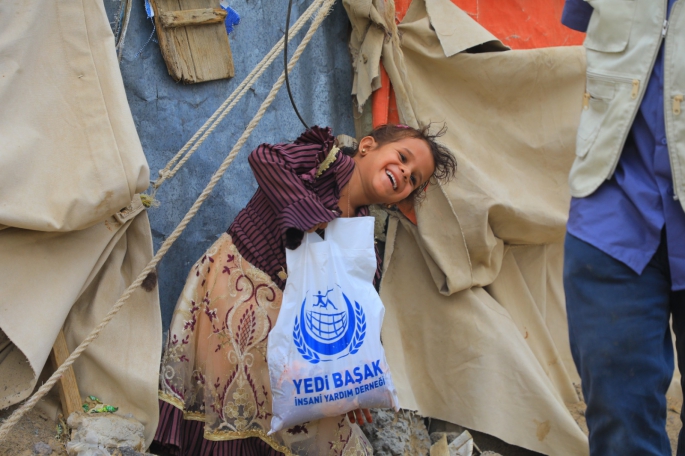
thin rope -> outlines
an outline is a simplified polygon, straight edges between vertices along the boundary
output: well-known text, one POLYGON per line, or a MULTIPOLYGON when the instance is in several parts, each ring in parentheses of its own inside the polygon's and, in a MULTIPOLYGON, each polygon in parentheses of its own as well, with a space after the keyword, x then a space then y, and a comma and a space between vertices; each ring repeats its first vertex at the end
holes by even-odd
MULTIPOLYGON (((284 38, 281 38, 271 50, 215 112, 159 173, 159 179, 153 183, 153 196, 164 181, 173 177, 188 160, 204 141, 207 137, 234 107, 272 63, 284 48, 284 38)), ((293 27, 290 39, 298 32, 321 6, 325 0, 315 0, 300 17, 293 27)))
MULTIPOLYGON (((288 61, 288 46, 289 28, 292 5, 293 0, 289 0, 286 17, 285 33, 284 52, 283 59, 283 63, 284 71, 287 67, 288 61)), ((287 70, 285 73, 285 82, 287 91, 292 107, 300 121, 307 130, 311 129, 304 120, 297 108, 294 98, 291 91, 288 74, 287 70)))
MULTIPOLYGON (((182 233, 217 184, 272 103, 283 84, 285 76, 283 72, 250 122, 245 130, 221 165, 213 175, 208 184, 179 224, 161 246, 159 250, 110 310, 102 321, 93 329, 89 335, 71 354, 64 362, 40 388, 0 426, 0 442, 6 437, 12 427, 47 394, 63 374, 96 338, 142 283, 149 273, 153 271, 155 267, 182 233)), ((326 0, 322 6, 292 58, 288 66, 288 71, 291 71, 318 28, 330 12, 335 0, 326 0)))
POLYGON ((153 18, 150 18, 150 19, 152 23, 152 30, 147 41, 145 43, 136 53, 133 58, 133 60, 137 59, 141 54, 147 46, 153 39, 154 35, 156 31, 156 26, 153 18))

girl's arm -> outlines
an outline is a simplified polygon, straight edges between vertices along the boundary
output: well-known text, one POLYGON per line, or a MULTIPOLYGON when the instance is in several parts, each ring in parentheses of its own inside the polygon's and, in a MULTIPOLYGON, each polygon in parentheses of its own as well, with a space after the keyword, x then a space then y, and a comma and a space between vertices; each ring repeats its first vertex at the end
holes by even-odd
POLYGON ((273 209, 279 216, 283 234, 289 229, 295 229, 302 232, 307 231, 319 224, 327 223, 339 215, 325 207, 317 195, 306 186, 301 175, 311 173, 326 154, 322 150, 322 144, 294 144, 274 145, 262 144, 249 155, 248 160, 258 184, 267 197, 273 209))

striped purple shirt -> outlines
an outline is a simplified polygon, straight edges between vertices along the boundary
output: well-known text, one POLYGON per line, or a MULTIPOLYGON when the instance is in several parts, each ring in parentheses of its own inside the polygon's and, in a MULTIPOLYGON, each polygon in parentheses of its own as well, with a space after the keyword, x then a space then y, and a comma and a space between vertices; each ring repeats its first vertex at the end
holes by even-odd
MULTIPOLYGON (((285 247, 292 248, 299 246, 305 231, 320 223, 329 222, 341 214, 338 204, 341 189, 350 181, 355 164, 352 158, 339 152, 335 160, 319 177, 315 177, 319 164, 326 158, 335 141, 330 129, 314 126, 290 144, 262 144, 251 153, 248 159, 259 187, 247 206, 239 213, 228 230, 238 250, 246 260, 268 274, 282 290, 286 282, 277 275, 286 269, 285 247)), ((357 215, 368 215, 368 207, 358 209, 357 215)))

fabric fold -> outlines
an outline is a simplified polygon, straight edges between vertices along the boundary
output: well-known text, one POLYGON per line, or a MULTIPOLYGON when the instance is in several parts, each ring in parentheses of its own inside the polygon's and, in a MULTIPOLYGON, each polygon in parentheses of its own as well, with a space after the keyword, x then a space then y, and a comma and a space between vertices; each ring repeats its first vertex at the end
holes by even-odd
POLYGON ((0 7, 0 71, 4 77, 0 79, 0 158, 0 224, 29 230, 63 232, 87 228, 102 221, 127 205, 135 194, 145 190, 149 183, 149 169, 139 141, 125 93, 114 46, 114 40, 102 1, 89 2, 71 1, 60 2, 40 1, 36 2, 3 2, 0 7))
POLYGON ((349 44, 357 57, 355 94, 360 105, 375 86, 375 62, 361 58, 379 52, 394 89, 401 122, 411 126, 446 125, 447 133, 438 140, 453 152, 458 162, 458 175, 449 185, 430 187, 425 200, 416 207, 417 226, 403 219, 390 222, 381 292, 387 311, 383 337, 402 407, 490 434, 510 443, 550 455, 587 454, 587 441, 564 404, 578 402, 574 387, 577 377, 570 355, 561 281, 561 252, 569 201, 567 178, 572 161, 584 83, 585 61, 580 47, 538 49, 526 51, 481 52, 506 49, 493 36, 447 0, 413 0, 401 24, 396 26, 374 1, 345 2, 355 33, 349 44), (383 30, 383 40, 370 41, 372 29, 383 30), (478 52, 464 52, 478 46, 478 52))
MULTIPOLYGON (((102 1, 67 0, 56 2, 40 0, 32 2, 0 2, 0 107, 0 286, 0 407, 6 407, 28 397, 42 371, 60 329, 64 330, 68 348, 73 351, 105 317, 109 310, 152 258, 152 238, 147 214, 138 194, 148 187, 149 171, 128 105, 114 45, 114 39, 102 1)), ((121 414, 130 414, 144 424, 147 441, 151 441, 158 418, 156 392, 162 333, 157 287, 148 290, 139 287, 120 311, 73 365, 81 395, 94 395, 118 407, 121 414)))
MULTIPOLYGON (((122 223, 114 216, 87 229, 65 233, 49 233, 11 228, 0 232, 0 287, 3 291, 3 304, 0 308, 0 328, 26 361, 14 364, 11 357, 0 362, 0 372, 15 372, 14 387, 22 390, 22 394, 11 394, 12 388, 0 394, 0 406, 5 407, 18 402, 30 394, 47 360, 58 333, 63 327, 69 350, 74 350, 103 318, 152 257, 152 242, 147 213, 139 211, 122 223)), ((162 344, 162 335, 158 293, 156 288, 149 292, 139 288, 122 309, 74 364, 74 368, 80 392, 83 396, 94 395, 117 406, 122 414, 130 413, 145 425, 146 439, 150 442, 157 424, 158 414, 156 397, 158 368, 162 344)))

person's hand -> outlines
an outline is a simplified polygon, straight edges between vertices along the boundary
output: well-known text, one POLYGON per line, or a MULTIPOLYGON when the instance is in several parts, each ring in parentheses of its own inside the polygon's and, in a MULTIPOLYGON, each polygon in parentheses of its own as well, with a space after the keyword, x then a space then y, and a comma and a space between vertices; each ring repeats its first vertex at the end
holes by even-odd
POLYGON ((348 417, 351 423, 357 423, 358 425, 362 425, 366 423, 372 423, 372 417, 369 409, 358 409, 353 411, 348 412, 348 417))
POLYGON ((307 230, 307 233, 312 233, 318 230, 319 229, 324 229, 327 227, 328 223, 329 222, 322 222, 324 223, 320 223, 307 230))

